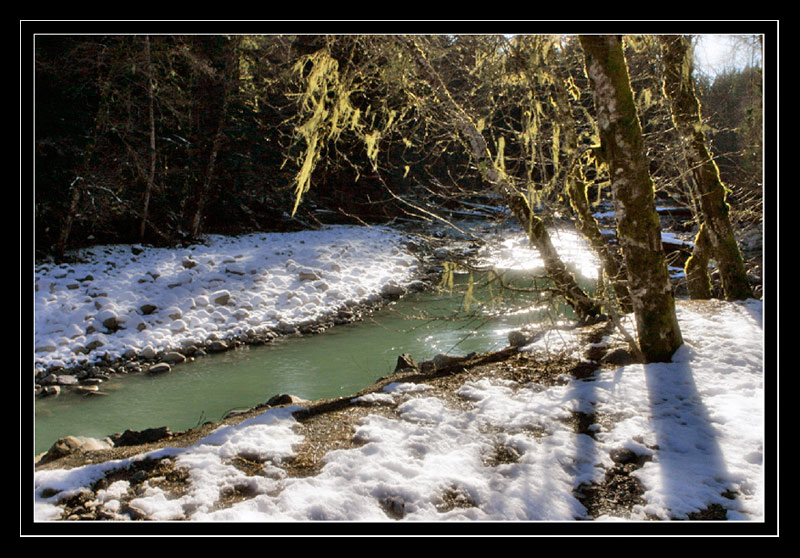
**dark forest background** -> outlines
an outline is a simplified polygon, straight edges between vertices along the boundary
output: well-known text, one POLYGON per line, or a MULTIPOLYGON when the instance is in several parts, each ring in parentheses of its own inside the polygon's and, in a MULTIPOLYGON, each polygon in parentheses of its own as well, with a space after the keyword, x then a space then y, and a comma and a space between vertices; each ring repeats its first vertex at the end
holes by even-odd
MULTIPOLYGON (((461 144, 390 37, 358 35, 41 35, 34 38, 34 229, 36 258, 60 257, 70 248, 103 243, 147 243, 167 245, 190 240, 204 233, 236 234, 251 231, 284 231, 313 227, 325 222, 373 223, 425 215, 419 209, 443 207, 487 193, 480 173, 461 144), (308 158, 311 124, 317 134, 307 190, 298 198, 298 179, 308 158), (335 63, 317 82, 315 70, 335 63)), ((565 125, 574 126, 588 143, 592 133, 593 109, 579 45, 568 37, 512 38, 500 35, 429 35, 418 41, 456 100, 479 122, 488 143, 502 153, 505 172, 529 183, 545 205, 570 211, 556 177, 563 162, 558 143, 565 125), (560 121, 553 100, 556 79, 569 88, 575 121, 560 121)), ((762 71, 760 64, 726 70, 713 77, 695 73, 707 135, 729 195, 733 219, 760 221, 762 184, 762 71)), ((626 38, 626 52, 658 196, 673 203, 692 205, 683 183, 689 180, 661 91, 658 53, 644 35, 626 38)), ((589 175, 591 199, 603 199, 603 176, 589 175)))

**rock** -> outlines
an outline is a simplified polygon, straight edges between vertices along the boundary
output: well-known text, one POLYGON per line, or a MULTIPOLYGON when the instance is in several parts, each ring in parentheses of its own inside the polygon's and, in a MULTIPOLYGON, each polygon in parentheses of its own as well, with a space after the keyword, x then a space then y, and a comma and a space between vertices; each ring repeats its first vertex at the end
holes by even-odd
POLYGON ((396 299, 400 297, 405 294, 406 290, 401 286, 397 285, 393 283, 388 283, 382 287, 381 291, 381 295, 387 298, 396 299))
POLYGON ((90 393, 99 391, 99 387, 96 385, 77 385, 72 387, 69 389, 75 393, 84 395, 90 393))
POLYGON ((170 364, 178 364, 183 362, 187 359, 182 353, 174 352, 169 352, 165 354, 162 358, 162 362, 170 364))
POLYGON ((148 345, 140 352, 140 356, 145 359, 150 360, 154 359, 155 358, 157 354, 153 347, 148 345))
POLYGON ((118 317, 112 316, 107 318, 102 321, 103 326, 109 331, 114 332, 120 329, 120 323, 118 317))
POLYGON ((522 332, 517 330, 518 331, 513 331, 508 334, 508 341, 510 346, 515 347, 521 347, 527 345, 529 341, 529 337, 522 332))
POLYGON ((57 350, 57 349, 56 345, 52 343, 47 342, 34 348, 34 352, 36 353, 41 352, 52 352, 57 350))
POLYGON ((152 314, 156 309, 157 311, 158 307, 154 305, 150 304, 145 304, 139 307, 142 314, 147 315, 152 314))
POLYGON ((61 389, 58 385, 48 385, 43 387, 42 392, 42 396, 56 396, 60 395, 61 389))
POLYGON ((637 454, 631 450, 626 448, 616 448, 611 450, 610 457, 614 462, 618 464, 622 464, 635 463, 639 458, 637 454))
POLYGON ((179 308, 172 306, 174 307, 169 307, 166 311, 168 316, 173 320, 177 320, 181 319, 183 315, 182 314, 181 310, 179 308))
POLYGON ((312 269, 308 268, 303 268, 298 271, 298 276, 301 281, 309 281, 307 280, 315 281, 321 279, 320 273, 312 269))
POLYGON ((155 374, 166 373, 171 371, 171 367, 168 363, 163 362, 152 365, 147 371, 151 374, 155 374))
POLYGON ((104 342, 100 339, 93 339, 93 340, 86 344, 85 346, 85 350, 88 351, 92 351, 104 345, 104 342))
POLYGON ((59 375, 57 379, 58 385, 65 386, 72 386, 78 384, 78 378, 74 375, 68 375, 59 375))
POLYGON ((230 348, 226 342, 217 340, 210 342, 207 346, 207 351, 211 353, 217 353, 226 351, 230 348))
POLYGON ((418 369, 419 367, 410 354, 405 353, 398 356, 397 363, 394 372, 409 369, 418 369))
POLYGON ((310 403, 306 400, 290 394, 280 394, 274 396, 267 401, 267 405, 272 406, 287 405, 301 405, 310 403))
POLYGON ((427 286, 425 282, 420 280, 415 280, 408 283, 407 287, 409 291, 414 292, 420 291, 424 290, 427 286))
POLYGON ((89 386, 97 386, 101 384, 105 381, 103 377, 89 377, 82 381, 82 384, 89 386))
POLYGON ((226 305, 229 301, 231 297, 230 293, 226 290, 222 290, 211 294, 209 299, 215 303, 215 304, 220 305, 226 305))
POLYGON ((115 446, 129 446, 155 442, 173 436, 167 425, 162 427, 146 429, 141 431, 135 431, 127 430, 120 434, 114 434, 109 437, 115 446))
POLYGON ((113 448, 112 443, 89 437, 75 436, 67 436, 56 441, 40 460, 44 463, 60 458, 78 451, 93 451, 113 448))

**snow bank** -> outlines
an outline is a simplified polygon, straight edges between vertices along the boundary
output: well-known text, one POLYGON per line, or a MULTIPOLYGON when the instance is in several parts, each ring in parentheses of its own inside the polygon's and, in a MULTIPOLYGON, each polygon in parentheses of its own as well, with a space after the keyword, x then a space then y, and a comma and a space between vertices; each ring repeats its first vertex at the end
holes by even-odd
MULTIPOLYGON (((764 442, 762 302, 753 300, 740 303, 719 302, 681 303, 677 311, 685 342, 672 363, 628 366, 599 372, 590 380, 569 379, 561 385, 546 387, 533 383, 523 385, 490 377, 464 384, 458 394, 471 405, 454 408, 435 397, 429 385, 397 383, 362 399, 360 403, 396 407, 397 419, 373 413, 361 420, 354 435, 361 446, 329 453, 318 476, 289 479, 280 468, 280 462, 291 454, 301 440, 291 408, 273 409, 237 426, 225 426, 190 448, 160 450, 174 457, 176 467, 188 467, 191 477, 187 492, 177 498, 147 484, 130 505, 157 520, 186 519, 201 521, 434 521, 455 520, 530 521, 569 521, 586 517, 586 510, 573 491, 581 484, 601 480, 611 463, 611 451, 626 448, 651 459, 633 473, 645 487, 644 504, 633 508, 630 520, 684 518, 715 503, 726 508, 730 520, 762 521, 764 442), (249 478, 230 461, 241 454, 255 455, 267 465, 267 474, 249 478), (594 436, 575 433, 566 419, 575 411, 595 414, 594 436), (245 486, 252 497, 220 509, 214 506, 223 492, 245 486)), ((111 467, 125 467, 127 462, 36 473, 36 519, 42 521, 59 517, 58 497, 51 490, 79 491, 111 467)), ((125 487, 114 483, 96 496, 107 511, 120 510, 125 487)))
POLYGON ((137 246, 98 246, 75 254, 81 263, 38 266, 35 271, 34 313, 35 319, 34 359, 37 370, 53 366, 68 367, 107 358, 114 359, 147 351, 151 354, 213 339, 231 338, 248 332, 288 329, 323 319, 345 306, 359 304, 378 296, 385 285, 410 280, 417 262, 403 247, 404 236, 382 228, 335 226, 321 230, 290 233, 253 234, 239 237, 205 236, 204 243, 177 250, 137 246))

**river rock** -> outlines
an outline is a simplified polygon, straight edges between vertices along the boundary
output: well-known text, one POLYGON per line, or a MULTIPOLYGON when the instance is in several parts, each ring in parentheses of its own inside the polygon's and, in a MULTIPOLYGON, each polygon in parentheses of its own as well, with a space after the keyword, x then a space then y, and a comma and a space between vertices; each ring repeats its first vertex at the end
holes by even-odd
POLYGON ((522 332, 517 330, 518 331, 513 331, 508 334, 508 341, 510 346, 515 347, 521 347, 529 343, 529 337, 522 332))
POLYGON ((78 451, 94 451, 98 450, 109 449, 113 446, 110 440, 99 440, 95 438, 79 436, 67 436, 56 441, 41 459, 42 464, 68 455, 78 451))
POLYGON ((213 353, 217 353, 227 351, 229 348, 228 344, 223 341, 216 340, 209 343, 206 348, 208 352, 213 353))
POLYGON ((120 323, 119 318, 115 315, 105 317, 102 321, 103 326, 109 331, 112 332, 117 331, 120 327, 120 323))
POLYGON ((60 395, 61 389, 58 385, 48 385, 43 387, 42 392, 42 396, 56 396, 60 395))
POLYGON ((396 299, 400 297, 405 294, 406 290, 402 286, 392 283, 388 283, 382 287, 381 291, 381 295, 387 298, 396 299))
POLYGON ((186 358, 183 354, 176 352, 168 352, 162 357, 162 361, 169 364, 176 364, 184 362, 186 358))
POLYGON ((77 385, 75 386, 71 386, 70 390, 78 394, 85 395, 100 391, 98 385, 77 385))
POLYGON ((222 290, 211 294, 209 299, 215 303, 215 304, 220 305, 226 305, 229 301, 231 297, 230 293, 226 290, 222 290))
POLYGON ((58 376, 57 381, 58 385, 65 386, 71 386, 79 384, 78 378, 74 375, 65 374, 58 376))
POLYGON ((280 394, 274 396, 267 401, 267 405, 272 406, 287 405, 301 405, 309 403, 307 400, 298 397, 294 395, 288 394, 280 394))
POLYGON ((300 281, 315 281, 321 279, 321 275, 318 271, 308 268, 301 268, 298 272, 298 277, 300 281))
POLYGON ((156 310, 159 308, 155 305, 151 304, 145 304, 139 307, 142 314, 147 315, 151 314, 156 310))
POLYGON ((137 431, 127 430, 120 434, 113 434, 109 437, 115 446, 124 446, 137 445, 155 442, 172 436, 170 429, 166 426, 153 428, 137 431))
POLYGON ((418 369, 418 365, 410 355, 405 353, 398 356, 397 363, 394 372, 398 372, 402 370, 413 369, 418 369))
POLYGON ((436 259, 438 259, 442 260, 448 258, 450 255, 450 250, 446 248, 439 248, 435 249, 433 254, 436 259))
POLYGON ((165 362, 161 362, 153 365, 147 370, 151 374, 158 374, 170 372, 171 368, 169 364, 165 362))

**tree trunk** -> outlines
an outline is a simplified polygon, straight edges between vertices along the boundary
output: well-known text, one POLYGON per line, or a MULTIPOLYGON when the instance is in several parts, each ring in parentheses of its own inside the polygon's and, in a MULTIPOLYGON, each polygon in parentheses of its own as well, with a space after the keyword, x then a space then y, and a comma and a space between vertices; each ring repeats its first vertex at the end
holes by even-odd
POLYGON ((147 71, 148 107, 148 111, 150 130, 150 165, 145 187, 145 193, 142 214, 142 221, 140 227, 140 240, 144 239, 148 219, 150 199, 154 184, 156 160, 155 126, 154 113, 154 90, 153 71, 149 36, 145 36, 145 48, 147 71))
POLYGON ((196 51, 193 56, 201 60, 198 64, 196 81, 192 89, 193 104, 192 132, 192 156, 193 172, 191 193, 184 208, 184 228, 191 237, 196 237, 200 234, 203 216, 210 192, 217 160, 224 136, 224 126, 227 116, 231 85, 230 76, 233 66, 233 44, 225 37, 210 36, 194 38, 193 47, 196 51))
POLYGON ((565 86, 566 77, 558 60, 553 66, 558 75, 553 82, 556 91, 555 108, 561 121, 564 134, 564 145, 566 152, 572 154, 569 161, 563 166, 565 186, 572 207, 578 218, 577 228, 589 242, 601 260, 603 271, 611 285, 617 302, 622 313, 628 313, 633 310, 627 286, 618 262, 614 254, 610 251, 607 243, 592 212, 586 192, 586 184, 582 175, 572 171, 580 155, 575 127, 575 123, 569 101, 569 96, 565 86))
POLYGON ((67 244, 74 218, 77 212, 83 188, 82 184, 83 180, 81 176, 77 176, 70 185, 71 196, 70 197, 70 204, 60 230, 59 237, 54 247, 54 257, 58 260, 63 257, 67 244))
POLYGON ((581 319, 599 314, 600 308, 598 302, 586 295, 564 265, 553 245, 543 221, 534 214, 525 195, 516 190, 497 167, 489 151, 485 140, 469 116, 454 100, 442 80, 413 39, 398 35, 397 40, 407 48, 440 102, 456 128, 469 143, 471 154, 483 176, 498 192, 515 217, 516 217, 543 259, 548 276, 553 280, 555 286, 581 319))
POLYGON ((709 151, 702 125, 700 105, 695 92, 692 74, 692 54, 689 37, 671 35, 658 37, 662 48, 664 67, 664 90, 672 105, 673 122, 683 142, 688 165, 691 170, 696 188, 711 251, 718 263, 726 300, 741 300, 753 297, 741 253, 736 242, 729 218, 729 208, 726 201, 727 191, 720 178, 719 170, 709 151))
POLYGON ((701 224, 700 229, 695 239, 695 243, 692 254, 685 264, 685 271, 687 282, 687 286, 690 298, 695 299, 710 299, 712 295, 712 291, 710 279, 707 270, 708 268, 710 247, 707 230, 705 224, 701 224))
POLYGON ((676 315, 673 295, 662 244, 659 218, 655 210, 653 185, 644 153, 641 128, 635 106, 621 40, 619 36, 579 36, 585 57, 586 72, 593 90, 603 154, 609 167, 617 215, 617 234, 625 261, 629 290, 636 320, 640 350, 648 362, 668 361, 683 342, 676 315))

